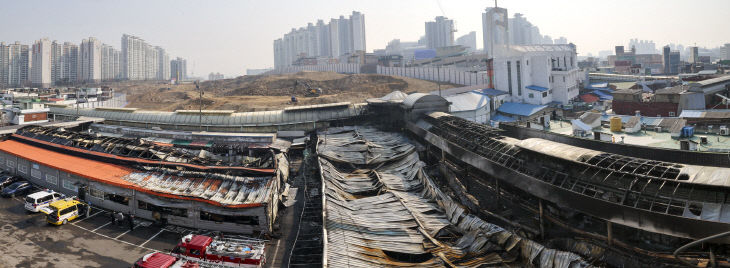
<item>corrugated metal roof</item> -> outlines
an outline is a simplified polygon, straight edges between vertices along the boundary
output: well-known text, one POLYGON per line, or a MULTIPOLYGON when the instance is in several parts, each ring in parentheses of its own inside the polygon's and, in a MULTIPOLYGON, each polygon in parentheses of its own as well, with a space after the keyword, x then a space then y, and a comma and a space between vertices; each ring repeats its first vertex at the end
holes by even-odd
POLYGON ((499 114, 497 114, 491 118, 491 120, 501 122, 516 122, 517 120, 511 117, 499 114))
POLYGON ((474 92, 482 94, 489 96, 493 96, 506 95, 510 93, 503 91, 490 88, 485 88, 487 89, 481 89, 472 91, 474 92))
POLYGON ((534 114, 548 107, 544 105, 537 105, 522 103, 508 102, 504 102, 497 110, 503 113, 524 116, 529 116, 534 114))
POLYGON ((525 87, 528 89, 529 89, 541 92, 548 91, 549 89, 545 87, 542 87, 534 85, 529 85, 525 87))
POLYGON ((469 111, 477 110, 481 108, 486 107, 489 105, 490 98, 488 96, 473 92, 468 92, 466 93, 459 94, 446 97, 446 98, 450 103, 450 112, 454 112, 469 111))
POLYGON ((725 75, 723 76, 722 76, 710 79, 699 81, 688 83, 692 87, 701 86, 699 87, 709 86, 718 83, 730 83, 730 75, 725 75))
POLYGON ((595 90, 590 93, 593 94, 599 97, 600 100, 612 100, 613 98, 613 96, 609 94, 607 94, 602 91, 598 90, 595 90))
POLYGON ((678 117, 683 118, 730 118, 730 109, 709 109, 707 110, 683 110, 678 117))
MULTIPOLYGON (((217 115, 203 114, 201 123, 205 126, 226 126, 230 127, 245 126, 268 126, 283 125, 317 121, 324 121, 350 117, 362 114, 368 105, 365 102, 360 104, 351 104, 347 105, 339 104, 335 107, 330 106, 308 107, 301 109, 289 110, 285 112, 282 110, 255 112, 232 113, 227 115, 217 115)), ((176 125, 196 125, 200 124, 200 117, 196 114, 180 114, 172 112, 150 111, 138 111, 130 112, 88 109, 79 109, 78 114, 81 116, 102 118, 112 121, 137 122, 142 123, 176 125)), ((71 116, 76 116, 77 110, 72 108, 50 107, 50 113, 71 116)))
POLYGON ((0 141, 0 151, 71 174, 91 180, 115 186, 134 190, 167 198, 193 200, 218 206, 235 207, 248 207, 259 206, 263 203, 270 202, 272 191, 278 190, 278 181, 275 176, 257 177, 246 177, 226 175, 184 176, 193 172, 184 173, 169 169, 165 173, 151 170, 140 170, 74 156, 40 148, 13 140, 0 141))

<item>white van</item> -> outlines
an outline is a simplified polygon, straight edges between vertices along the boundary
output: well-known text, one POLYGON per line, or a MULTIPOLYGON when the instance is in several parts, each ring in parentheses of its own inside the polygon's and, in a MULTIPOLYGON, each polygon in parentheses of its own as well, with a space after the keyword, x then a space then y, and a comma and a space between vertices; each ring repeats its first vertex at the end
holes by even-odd
POLYGON ((63 199, 65 196, 60 193, 48 190, 41 191, 28 195, 25 199, 25 208, 32 212, 39 212, 40 208, 49 206, 53 202, 63 199))

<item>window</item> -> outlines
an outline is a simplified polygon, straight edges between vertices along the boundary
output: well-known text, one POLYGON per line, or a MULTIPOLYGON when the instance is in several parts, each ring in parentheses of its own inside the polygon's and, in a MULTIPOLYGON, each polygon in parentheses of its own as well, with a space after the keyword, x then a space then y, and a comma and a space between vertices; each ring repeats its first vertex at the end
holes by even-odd
POLYGON ((104 192, 95 188, 90 188, 89 190, 89 194, 92 196, 103 200, 104 198, 104 192))
POLYGON ((138 200, 138 208, 141 209, 151 211, 158 212, 169 215, 180 217, 188 217, 188 210, 184 208, 174 208, 157 206, 140 200, 138 200))
POLYGON ((105 193, 104 198, 106 200, 107 200, 120 204, 128 206, 129 204, 129 197, 118 195, 111 193, 105 193))
POLYGON ((530 93, 528 94, 529 98, 534 98, 534 94, 532 93, 530 93))
POLYGON ((507 69, 508 87, 510 95, 514 95, 513 92, 512 86, 511 71, 511 62, 509 61, 507 61, 507 69))
POLYGON ((567 61, 565 56, 564 55, 563 63, 564 67, 568 68, 567 67, 567 61))
POLYGON ((67 180, 63 179, 65 180, 62 180, 62 184, 63 188, 74 191, 74 192, 78 192, 78 187, 75 185, 74 185, 73 181, 67 180))
POLYGON ((526 60, 526 65, 529 66, 529 60, 526 60))
POLYGON ((56 185, 58 184, 58 178, 55 176, 48 174, 46 174, 46 181, 49 183, 56 185))
POLYGON ((9 159, 8 159, 6 163, 7 167, 12 168, 16 167, 15 166, 15 165, 14 161, 13 161, 9 159))
POLYGON ((667 114, 671 117, 674 117, 675 116, 675 112, 670 112, 667 114))
POLYGON ((77 209, 76 208, 75 206, 71 206, 73 207, 69 207, 61 210, 59 214, 61 215, 65 215, 73 212, 77 209))
POLYGON ((27 174, 28 170, 27 172, 28 166, 24 165, 18 165, 18 171, 24 174, 27 174))
POLYGON ((521 65, 520 61, 516 61, 517 80, 517 82, 518 96, 522 96, 522 91, 521 72, 521 65))
POLYGON ((31 177, 38 179, 41 179, 41 171, 37 169, 32 169, 31 172, 31 177))
POLYGON ((563 78, 563 82, 566 82, 566 80, 565 76, 561 77, 563 78))
POLYGON ((542 95, 543 98, 547 97, 548 93, 549 92, 543 92, 542 95))
POLYGON ((233 215, 224 215, 212 213, 201 211, 200 214, 200 219, 202 220, 218 222, 227 222, 239 224, 252 225, 259 225, 259 221, 258 216, 233 215))
POLYGON ((549 94, 552 94, 553 92, 553 90, 551 88, 549 91, 549 94))

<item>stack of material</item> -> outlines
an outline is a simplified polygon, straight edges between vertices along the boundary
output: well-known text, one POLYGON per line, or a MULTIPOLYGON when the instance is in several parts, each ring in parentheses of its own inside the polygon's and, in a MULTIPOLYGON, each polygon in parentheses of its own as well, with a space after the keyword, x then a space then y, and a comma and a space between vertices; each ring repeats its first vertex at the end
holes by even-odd
POLYGON ((349 128, 332 130, 319 133, 318 150, 320 168, 324 184, 325 260, 326 266, 337 267, 375 267, 384 266, 407 267, 480 267, 484 265, 502 265, 515 259, 511 256, 520 255, 522 264, 531 263, 539 267, 590 267, 576 254, 546 248, 536 243, 469 214, 449 196, 443 193, 425 172, 414 146, 399 134, 383 132, 368 128, 358 129, 349 128))

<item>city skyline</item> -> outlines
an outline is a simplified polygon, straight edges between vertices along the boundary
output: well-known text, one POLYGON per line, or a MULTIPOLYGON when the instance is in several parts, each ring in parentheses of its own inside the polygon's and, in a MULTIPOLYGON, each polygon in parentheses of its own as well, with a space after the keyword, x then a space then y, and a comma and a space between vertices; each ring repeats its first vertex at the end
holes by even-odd
MULTIPOLYGON (((424 34, 423 24, 438 16, 445 16, 455 21, 458 31, 454 36, 461 36, 475 30, 478 40, 482 40, 481 15, 485 8, 493 6, 491 1, 464 1, 444 3, 415 1, 326 2, 322 1, 302 3, 293 1, 284 3, 248 2, 218 2, 214 5, 197 1, 159 1, 151 3, 136 1, 117 3, 104 1, 96 2, 79 1, 75 4, 43 2, 14 2, 0 12, 0 23, 15 27, 0 27, 0 40, 10 44, 16 41, 29 45, 44 37, 61 42, 76 42, 90 36, 96 37, 103 43, 119 48, 119 35, 126 33, 143 37, 151 43, 165 47, 169 54, 188 58, 189 76, 204 76, 214 71, 229 75, 242 75, 246 69, 273 67, 274 60, 271 42, 289 31, 320 19, 329 18, 358 11, 366 15, 367 52, 384 48, 390 40, 414 41, 424 34), (29 14, 33 17, 51 18, 55 14, 64 14, 64 24, 53 20, 24 20, 29 14)), ((723 18, 730 17, 730 1, 705 0, 692 2, 680 1, 654 1, 607 3, 599 1, 545 1, 499 2, 500 7, 508 9, 510 17, 519 12, 540 29, 542 34, 557 38, 563 36, 577 45, 579 55, 596 54, 600 51, 610 50, 616 45, 625 45, 633 38, 655 41, 657 49, 671 43, 713 48, 728 42, 730 31, 723 23, 723 18), (553 8, 561 6, 569 7, 558 15, 553 8), (618 12, 631 19, 615 19, 618 12)), ((482 42, 477 42, 478 49, 482 47, 482 42)))

